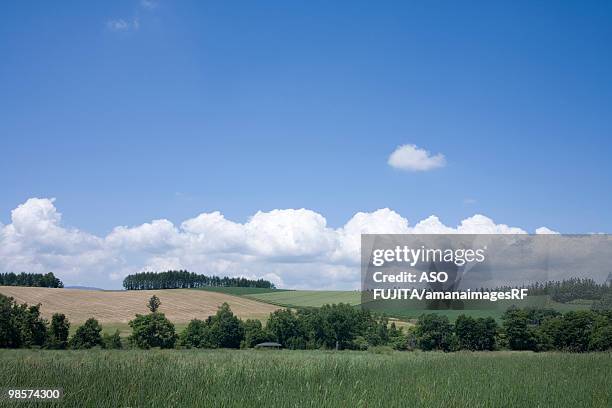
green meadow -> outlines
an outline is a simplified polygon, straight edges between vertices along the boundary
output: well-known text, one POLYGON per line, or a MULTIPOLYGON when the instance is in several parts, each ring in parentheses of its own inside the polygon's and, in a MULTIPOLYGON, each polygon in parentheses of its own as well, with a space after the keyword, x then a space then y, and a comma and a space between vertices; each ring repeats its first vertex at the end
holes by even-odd
MULTIPOLYGON (((200 406, 233 407, 438 407, 444 406, 501 407, 612 407, 612 353, 575 354, 515 352, 456 353, 394 352, 381 349, 376 352, 213 350, 97 350, 75 351, 25 350, 0 350, 0 385, 12 388, 63 388, 64 395, 58 407, 191 407, 200 406)), ((19 407, 37 406, 41 404, 21 401, 19 407)), ((0 406, 9 406, 9 402, 0 400, 0 406)))
POLYGON ((291 291, 276 291, 264 293, 247 294, 245 297, 256 300, 284 307, 320 307, 326 304, 332 304, 345 303, 358 306, 361 302, 361 295, 359 291, 328 291, 306 290, 293 290, 291 291))

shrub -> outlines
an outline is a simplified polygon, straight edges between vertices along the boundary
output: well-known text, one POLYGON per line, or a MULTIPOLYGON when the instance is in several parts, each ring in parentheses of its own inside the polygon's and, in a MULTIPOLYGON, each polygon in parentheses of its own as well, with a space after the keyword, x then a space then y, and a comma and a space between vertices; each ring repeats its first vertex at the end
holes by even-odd
POLYGON ((105 333, 103 336, 103 340, 104 348, 109 349, 122 349, 123 346, 122 343, 119 330, 117 330, 111 335, 105 333))
POLYGON ((75 333, 69 343, 70 347, 76 349, 89 349, 98 346, 103 347, 104 345, 101 335, 102 328, 97 320, 93 318, 89 318, 82 326, 78 327, 75 333))

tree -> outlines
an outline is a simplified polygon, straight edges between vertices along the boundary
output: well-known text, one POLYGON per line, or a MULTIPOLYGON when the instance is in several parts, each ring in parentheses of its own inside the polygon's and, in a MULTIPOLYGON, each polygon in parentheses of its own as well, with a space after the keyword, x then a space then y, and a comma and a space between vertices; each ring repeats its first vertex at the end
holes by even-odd
MULTIPOLYGON (((325 336, 324 340, 327 346, 331 348, 342 349, 347 348, 355 338, 359 331, 360 318, 359 311, 348 304, 340 304, 334 305, 325 305, 320 308, 319 312, 322 317, 325 336)), ((379 334, 377 330, 374 330, 375 335, 379 334)))
POLYGON ((555 341, 558 345, 560 349, 577 352, 584 352, 589 350, 589 346, 591 339, 591 335, 597 319, 597 315, 591 311, 582 310, 578 311, 572 311, 568 312, 564 315, 560 325, 560 330, 555 333, 557 337, 555 341))
POLYGON ((244 339, 244 328, 241 321, 231 311, 229 304, 223 303, 219 308, 215 316, 210 319, 210 335, 212 340, 217 347, 226 348, 239 348, 242 340, 244 339))
POLYGON ((66 318, 65 314, 56 313, 53 314, 49 330, 47 342, 47 347, 54 349, 65 349, 68 344, 68 340, 70 324, 66 318))
POLYGON ((15 324, 14 314, 16 307, 16 305, 13 299, 0 294, 0 348, 15 348, 20 347, 22 342, 19 329, 15 324))
POLYGON ((603 351, 612 350, 612 321, 608 315, 608 317, 601 315, 597 317, 597 318, 591 333, 589 345, 589 349, 595 351, 603 351))
POLYGON ((123 286, 127 290, 163 289, 178 288, 222 287, 249 287, 275 289, 274 284, 263 279, 251 280, 244 278, 234 278, 202 275, 184 270, 179 271, 153 272, 145 272, 129 275, 123 280, 123 286))
POLYGON ((267 328, 273 336, 275 340, 287 348, 291 348, 301 344, 296 340, 301 337, 303 341, 303 333, 300 327, 300 323, 294 313, 289 309, 281 309, 271 313, 268 321, 267 328))
POLYGON ((508 343, 508 347, 512 350, 537 350, 537 345, 534 330, 528 326, 528 313, 524 310, 513 308, 511 308, 506 311, 502 317, 503 325, 503 329, 508 343))
MULTIPOLYGON (((245 337, 245 331, 244 324, 232 312, 230 307, 227 303, 223 303, 214 316, 210 316, 204 321, 196 319, 192 320, 181 334, 180 339, 180 344, 188 347, 205 348, 239 348, 245 337)), ((252 325, 251 320, 248 325, 252 325)))
POLYGON ((37 346, 44 346, 47 336, 47 321, 40 316, 40 304, 33 306, 29 306, 26 304, 18 304, 11 298, 0 295, 0 347, 15 348, 37 346))
POLYGON ((76 349, 89 349, 98 346, 103 347, 104 345, 101 335, 102 328, 97 320, 93 318, 89 318, 82 326, 78 327, 75 333, 69 343, 70 347, 76 349))
POLYGON ((457 345, 457 341, 453 331, 453 327, 446 316, 435 314, 426 314, 420 316, 417 322, 415 331, 418 347, 425 351, 436 350, 451 351, 455 349, 457 345))
POLYGON ((164 313, 156 312, 145 315, 136 315, 136 318, 129 322, 129 326, 132 328, 132 333, 129 338, 129 342, 136 347, 146 349, 153 347, 168 348, 173 348, 175 344, 177 337, 174 326, 165 316, 164 313))
POLYGON ((464 315, 460 315, 455 322, 455 332, 458 342, 459 349, 476 350, 493 350, 495 347, 495 339, 497 332, 497 324, 493 318, 479 318, 475 319, 469 316, 464 315))
POLYGON ((47 321, 40 316, 40 304, 33 306, 29 306, 26 304, 17 305, 15 304, 13 308, 13 321, 19 333, 19 347, 43 346, 45 344, 47 335, 47 321))
POLYGON ((155 295, 153 295, 149 300, 147 305, 150 311, 153 313, 157 312, 161 304, 161 302, 159 298, 155 295))
POLYGON ((211 337, 210 325, 205 321, 197 319, 190 320, 190 322, 180 335, 180 343, 182 346, 199 348, 215 348, 216 344, 211 337))
POLYGON ((0 273, 0 285, 9 286, 18 286, 39 287, 62 288, 64 284, 57 278, 56 278, 52 272, 42 275, 44 274, 24 273, 17 274, 10 272, 12 273, 0 273))
POLYGON ((258 344, 268 341, 272 340, 272 335, 268 331, 263 328, 261 321, 248 319, 244 324, 244 339, 241 343, 241 348, 251 348, 258 344))

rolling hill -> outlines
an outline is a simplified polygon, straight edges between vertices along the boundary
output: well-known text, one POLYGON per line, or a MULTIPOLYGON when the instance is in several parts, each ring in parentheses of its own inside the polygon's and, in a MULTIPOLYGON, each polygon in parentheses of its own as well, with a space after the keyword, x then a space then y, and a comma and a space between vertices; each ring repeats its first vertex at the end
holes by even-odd
POLYGON ((50 318, 54 312, 64 313, 72 323, 81 323, 90 317, 94 317, 103 324, 108 323, 115 324, 126 323, 138 313, 143 314, 148 313, 146 306, 147 300, 154 294, 158 296, 162 303, 160 310, 174 323, 186 323, 195 318, 204 319, 208 316, 214 314, 223 302, 227 302, 234 313, 243 319, 249 318, 264 319, 279 307, 251 299, 218 292, 183 289, 130 291, 81 290, 49 288, 6 286, 0 286, 0 293, 14 298, 18 303, 42 304, 41 311, 46 318, 50 318))
POLYGON ((325 304, 346 303, 353 305, 359 305, 361 302, 361 295, 359 291, 329 291, 307 290, 292 290, 290 291, 276 291, 261 293, 253 293, 242 295, 244 297, 284 307, 320 307, 325 304))

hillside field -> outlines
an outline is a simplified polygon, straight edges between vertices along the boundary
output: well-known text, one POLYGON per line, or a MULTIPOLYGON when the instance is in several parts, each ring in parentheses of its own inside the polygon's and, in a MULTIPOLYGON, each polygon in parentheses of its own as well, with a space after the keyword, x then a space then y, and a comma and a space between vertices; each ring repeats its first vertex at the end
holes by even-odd
MULTIPOLYGON (((493 317, 499 320, 505 311, 514 304, 520 307, 540 307, 549 308, 564 312, 574 310, 589 309, 591 303, 582 303, 578 302, 565 304, 552 301, 549 296, 530 296, 523 302, 499 301, 493 306, 488 303, 484 309, 436 310, 422 310, 422 302, 415 302, 416 307, 411 307, 409 302, 401 302, 397 303, 389 302, 385 303, 384 313, 389 316, 405 320, 417 319, 421 315, 425 313, 436 313, 445 315, 453 322, 461 313, 474 317, 493 317)), ((325 304, 346 303, 356 306, 361 304, 361 293, 357 291, 291 290, 283 291, 266 289, 259 292, 235 293, 244 297, 282 307, 296 308, 301 307, 320 307, 325 304)))
POLYGON ((264 293, 258 293, 246 294, 243 296, 251 299, 268 303, 284 307, 319 307, 328 304, 347 303, 353 305, 359 305, 361 302, 361 295, 359 291, 329 291, 307 290, 292 290, 290 291, 275 291, 264 293))
MULTIPOLYGON (((161 406, 286 407, 376 407, 393 406, 442 407, 612 407, 612 353, 581 354, 510 352, 462 353, 311 351, 199 350, 130 350, 116 351, 98 350, 76 351, 26 350, 0 350, 3 368, 0 372, 0 383, 9 388, 63 388, 64 398, 57 405, 73 407, 161 406)), ((21 402, 20 406, 35 406, 35 403, 21 402)))
POLYGON ((116 327, 123 331, 127 324, 137 313, 142 314, 149 313, 146 305, 149 298, 153 295, 158 296, 162 303, 160 310, 174 323, 178 325, 187 323, 193 318, 204 319, 210 315, 215 314, 218 308, 223 302, 227 302, 234 313, 243 319, 252 318, 265 320, 278 307, 251 299, 216 292, 181 289, 130 291, 112 291, 45 288, 6 286, 0 286, 0 294, 13 297, 18 302, 33 305, 41 303, 41 312, 47 319, 56 312, 65 314, 73 325, 84 322, 88 317, 94 317, 103 325, 116 327))

